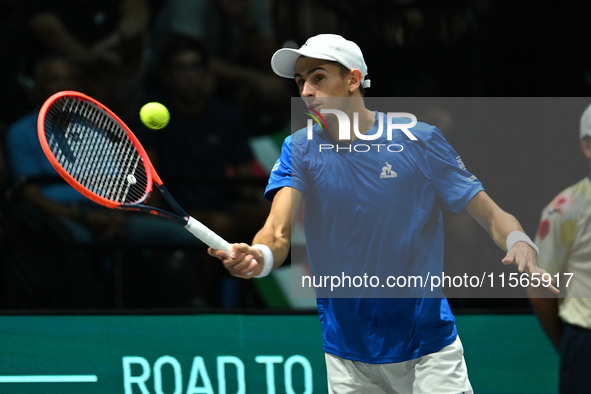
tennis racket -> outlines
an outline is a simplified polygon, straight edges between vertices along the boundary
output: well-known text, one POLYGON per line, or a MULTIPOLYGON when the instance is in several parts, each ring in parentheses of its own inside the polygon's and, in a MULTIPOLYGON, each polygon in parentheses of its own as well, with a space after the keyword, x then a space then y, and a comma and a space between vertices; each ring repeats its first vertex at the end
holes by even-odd
POLYGON ((70 185, 86 197, 103 206, 142 212, 166 218, 182 224, 191 233, 210 247, 228 252, 230 247, 229 243, 183 210, 164 186, 138 139, 119 117, 98 101, 82 93, 74 91, 62 91, 53 95, 46 100, 41 109, 38 118, 38 136, 45 155, 56 170, 70 185), (175 213, 144 204, 153 190, 154 184, 175 213))

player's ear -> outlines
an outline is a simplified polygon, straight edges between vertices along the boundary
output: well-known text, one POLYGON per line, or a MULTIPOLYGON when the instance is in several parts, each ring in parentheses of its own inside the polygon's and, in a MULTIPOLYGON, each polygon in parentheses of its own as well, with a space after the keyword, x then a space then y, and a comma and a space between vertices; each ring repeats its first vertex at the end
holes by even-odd
POLYGON ((351 70, 349 74, 348 85, 349 92, 352 93, 356 90, 358 90, 361 84, 362 78, 362 74, 360 70, 354 69, 355 70, 351 70))

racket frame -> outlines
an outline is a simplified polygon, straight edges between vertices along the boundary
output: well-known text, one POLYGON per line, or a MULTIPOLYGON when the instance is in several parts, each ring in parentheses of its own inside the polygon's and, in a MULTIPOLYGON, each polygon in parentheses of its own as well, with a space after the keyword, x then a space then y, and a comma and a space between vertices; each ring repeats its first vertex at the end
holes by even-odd
POLYGON ((37 126, 39 139, 42 149, 52 165, 56 170, 69 184, 86 197, 99 204, 111 208, 116 208, 123 207, 127 205, 133 205, 146 201, 151 193, 153 182, 161 186, 162 182, 156 173, 146 152, 137 138, 131 131, 127 125, 113 112, 100 102, 90 97, 83 93, 75 91, 61 91, 49 97, 42 106, 39 113, 37 126), (68 97, 77 98, 91 103, 103 110, 110 116, 123 128, 131 142, 137 150, 143 162, 146 171, 146 189, 143 196, 135 204, 123 204, 103 197, 91 192, 85 188, 73 177, 65 170, 55 157, 47 141, 45 130, 45 119, 49 110, 55 102, 62 98, 68 97))
POLYGON ((137 138, 130 129, 114 112, 98 101, 81 92, 69 90, 59 92, 49 97, 42 106, 38 118, 38 136, 43 150, 51 164, 67 183, 83 195, 98 204, 115 209, 123 209, 131 211, 138 211, 166 218, 181 224, 190 232, 209 246, 229 252, 230 244, 197 220, 191 217, 177 202, 167 190, 152 164, 145 150, 137 138), (51 106, 58 100, 67 97, 75 97, 90 102, 104 111, 123 128, 127 136, 138 152, 143 163, 146 175, 146 188, 142 197, 132 203, 122 203, 107 199, 92 192, 83 186, 65 170, 55 157, 47 141, 45 134, 45 118, 51 106), (154 184, 167 202, 177 214, 158 208, 142 204, 148 199, 152 192, 154 184))
POLYGON ((38 118, 38 135, 41 146, 45 154, 54 168, 66 182, 83 195, 98 204, 111 208, 116 208, 134 211, 140 211, 165 217, 183 224, 188 222, 189 216, 185 210, 177 203, 164 186, 162 180, 156 172, 145 150, 137 138, 126 124, 112 111, 100 102, 85 94, 77 91, 68 90, 59 92, 49 97, 41 107, 38 118), (54 103, 60 99, 71 97, 90 102, 103 110, 121 126, 141 157, 146 173, 146 189, 143 196, 136 202, 129 204, 116 202, 93 193, 83 186, 62 167, 55 157, 47 141, 45 134, 45 120, 47 113, 54 103), (167 202, 179 216, 162 209, 141 204, 148 199, 152 192, 153 184, 155 184, 167 202))

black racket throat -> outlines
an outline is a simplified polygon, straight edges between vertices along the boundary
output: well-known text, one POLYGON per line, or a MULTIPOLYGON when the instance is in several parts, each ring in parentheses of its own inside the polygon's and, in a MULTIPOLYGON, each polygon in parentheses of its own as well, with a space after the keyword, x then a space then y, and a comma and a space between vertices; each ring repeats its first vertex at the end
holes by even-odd
POLYGON ((123 204, 118 207, 121 209, 147 213, 165 218, 176 222, 183 225, 186 225, 190 217, 190 216, 172 196, 164 185, 156 185, 156 187, 160 192, 166 201, 174 211, 176 215, 164 209, 142 204, 123 204))

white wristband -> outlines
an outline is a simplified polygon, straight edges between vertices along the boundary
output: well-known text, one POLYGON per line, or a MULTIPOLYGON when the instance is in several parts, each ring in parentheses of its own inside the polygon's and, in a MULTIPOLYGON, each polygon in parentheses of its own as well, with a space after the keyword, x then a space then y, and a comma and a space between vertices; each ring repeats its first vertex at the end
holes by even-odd
POLYGON ((511 250, 517 242, 525 242, 535 250, 538 255, 540 250, 538 248, 528 235, 521 231, 512 231, 508 236, 506 242, 507 251, 511 250))
POLYGON ((255 278, 259 278, 266 277, 271 272, 273 268, 274 260, 273 254, 271 250, 267 245, 261 244, 256 244, 251 247, 259 249, 262 253, 264 261, 263 268, 259 275, 255 276, 255 278))

